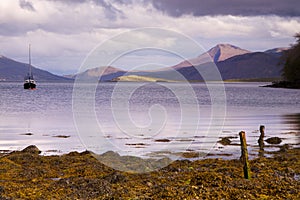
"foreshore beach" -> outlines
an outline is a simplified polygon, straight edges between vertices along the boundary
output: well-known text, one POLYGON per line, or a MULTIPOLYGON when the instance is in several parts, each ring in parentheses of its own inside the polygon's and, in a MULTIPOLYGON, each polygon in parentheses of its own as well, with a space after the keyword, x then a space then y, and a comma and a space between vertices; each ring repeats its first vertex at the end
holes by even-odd
MULTIPOLYGON (((31 146, 21 151, 15 151, 8 153, 2 153, 0 159, 0 199, 300 199, 300 148, 290 149, 283 145, 280 151, 274 152, 272 157, 258 157, 250 160, 251 174, 252 178, 248 180, 243 177, 243 166, 239 159, 226 160, 219 158, 210 158, 191 161, 186 159, 175 161, 163 168, 147 173, 134 173, 115 170, 101 163, 100 158, 87 151, 79 153, 73 152, 62 155, 42 156, 37 146, 31 146)), ((131 159, 136 159, 135 165, 142 167, 146 166, 142 159, 131 157, 131 159)), ((112 152, 107 152, 106 155, 117 155, 112 152)), ((132 166, 126 166, 129 170, 132 166)))

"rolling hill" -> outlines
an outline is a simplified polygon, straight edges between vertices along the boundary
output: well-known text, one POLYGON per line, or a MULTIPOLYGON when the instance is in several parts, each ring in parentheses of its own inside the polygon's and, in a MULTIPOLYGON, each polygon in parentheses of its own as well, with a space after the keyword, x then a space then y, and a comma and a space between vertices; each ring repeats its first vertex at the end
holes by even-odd
MULTIPOLYGON (((149 71, 127 72, 115 69, 114 71, 108 70, 112 73, 106 73, 101 77, 101 81, 113 80, 118 80, 117 77, 124 76, 128 76, 125 78, 119 78, 119 80, 127 80, 130 75, 149 77, 159 80, 160 79, 178 81, 202 81, 203 77, 197 72, 200 71, 204 74, 210 74, 213 65, 217 67, 221 75, 223 80, 240 79, 248 80, 249 79, 273 79, 280 78, 283 66, 280 62, 280 58, 282 54, 288 48, 277 48, 268 50, 264 52, 251 52, 229 44, 219 44, 211 49, 207 52, 198 56, 198 57, 183 61, 174 66, 169 67, 156 71, 149 71)), ((206 76, 207 79, 216 79, 212 76, 208 77, 206 76)))
MULTIPOLYGON (((287 48, 276 48, 261 52, 253 52, 228 44, 218 44, 205 53, 198 56, 198 57, 183 61, 176 65, 164 68, 154 71, 129 71, 129 72, 111 66, 105 67, 99 67, 87 70, 81 73, 62 77, 34 67, 32 69, 35 79, 40 82, 61 82, 73 80, 78 76, 89 79, 89 78, 98 79, 102 82, 111 81, 166 81, 170 82, 175 81, 202 81, 203 77, 197 71, 201 71, 202 75, 205 74, 206 80, 213 80, 216 78, 212 76, 212 66, 217 66, 223 80, 242 79, 246 80, 251 79, 267 79, 280 78, 283 66, 281 61, 281 56, 287 48)), ((22 81, 28 70, 28 64, 21 63, 0 55, 0 81, 22 81)))
POLYGON ((79 76, 82 78, 86 78, 86 79, 90 78, 94 78, 99 77, 99 80, 103 82, 108 81, 110 81, 118 77, 125 75, 126 71, 113 67, 109 66, 107 67, 101 66, 103 67, 98 67, 86 70, 85 71, 78 74, 73 75, 69 75, 65 76, 74 79, 78 76, 79 76))
POLYGON ((279 64, 279 57, 271 53, 259 52, 253 52, 255 53, 250 53, 242 55, 235 56, 223 61, 217 63, 218 68, 224 80, 233 79, 249 79, 270 78, 279 78, 281 75, 281 71, 283 66, 279 64))
POLYGON ((246 80, 251 79, 277 79, 281 77, 281 73, 283 66, 280 62, 280 58, 281 54, 277 54, 262 52, 255 52, 251 53, 248 53, 231 57, 225 60, 214 63, 212 62, 203 63, 196 66, 188 66, 177 68, 175 69, 179 72, 188 80, 191 81, 203 80, 203 77, 197 72, 200 71, 205 72, 202 74, 208 74, 213 71, 211 70, 213 65, 217 66, 223 80, 242 79, 246 80))
MULTIPOLYGON (((15 81, 20 82, 24 81, 24 77, 28 72, 29 65, 24 63, 18 62, 14 60, 8 58, 4 56, 0 56, 0 81, 15 81)), ((53 74, 47 71, 39 69, 35 67, 32 67, 32 72, 34 77, 36 81, 41 82, 61 82, 72 81, 72 79, 71 79, 53 74)))

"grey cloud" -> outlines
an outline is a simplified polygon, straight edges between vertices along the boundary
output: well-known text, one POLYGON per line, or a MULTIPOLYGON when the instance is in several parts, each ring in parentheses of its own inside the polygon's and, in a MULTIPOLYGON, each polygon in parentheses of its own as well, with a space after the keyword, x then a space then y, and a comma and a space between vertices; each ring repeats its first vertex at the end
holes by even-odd
POLYGON ((94 2, 105 8, 105 14, 108 18, 112 19, 116 19, 117 15, 125 16, 124 15, 124 13, 120 10, 116 8, 110 3, 107 2, 103 0, 99 0, 97 1, 93 0, 96 1, 94 2))
MULTIPOLYGON (((123 12, 114 7, 112 4, 108 3, 104 0, 47 0, 53 2, 61 3, 66 5, 65 7, 72 9, 74 5, 79 5, 85 3, 92 3, 102 8, 106 19, 98 18, 100 19, 91 19, 89 15, 87 23, 84 15, 75 20, 71 17, 72 12, 67 11, 53 16, 52 15, 50 19, 43 22, 39 22, 33 23, 29 20, 25 21, 22 19, 7 18, 4 22, 0 22, 0 36, 20 36, 25 34, 29 31, 34 31, 39 29, 43 30, 47 32, 53 32, 67 34, 83 32, 88 31, 92 28, 101 28, 106 27, 110 28, 116 25, 112 23, 107 25, 107 21, 114 21, 119 17, 124 18, 123 12), (64 13, 71 13, 68 16, 64 13), (93 20, 97 21, 96 24, 93 20)), ((20 8, 32 11, 36 11, 34 5, 28 0, 19 0, 18 4, 20 8)), ((90 16, 96 15, 97 10, 92 12, 96 12, 90 16)), ((80 14, 80 12, 76 14, 80 14)))
POLYGON ((293 17, 296 16, 300 16, 300 0, 47 0, 50 1, 55 1, 64 3, 69 4, 74 4, 92 2, 105 8, 106 8, 108 13, 116 14, 117 13, 122 13, 122 11, 118 10, 114 7, 114 4, 152 4, 155 8, 164 12, 169 15, 177 17, 181 16, 185 14, 191 14, 195 16, 214 15, 235 15, 244 16, 267 15, 273 15, 293 17))
POLYGON ((69 4, 74 3, 84 3, 90 1, 88 0, 48 0, 46 1, 60 2, 69 4))
POLYGON ((289 16, 291 17, 300 16, 300 0, 150 0, 153 6, 157 9, 167 13, 169 15, 178 17, 187 14, 191 14, 195 16, 214 15, 237 15, 244 16, 267 15, 289 16))
MULTIPOLYGON (((47 0, 50 1, 59 2, 67 4, 74 4, 91 3, 95 3, 95 4, 100 6, 104 8, 105 8, 105 14, 108 18, 112 19, 116 19, 117 15, 121 16, 121 17, 125 14, 120 10, 119 10, 112 5, 115 3, 124 3, 124 0, 113 0, 109 1, 103 0, 47 0)), ((131 3, 131 1, 126 2, 129 3, 131 3)))
POLYGON ((19 6, 23 9, 25 9, 31 11, 35 11, 35 9, 32 3, 28 1, 24 0, 19 0, 19 6))
POLYGON ((36 26, 38 25, 29 24, 21 23, 23 24, 14 23, 10 23, 4 22, 6 23, 0 23, 0 35, 3 36, 18 36, 23 35, 29 30, 34 30, 39 27, 36 26))
POLYGON ((132 3, 132 0, 49 0, 47 1, 52 1, 66 3, 82 3, 93 2, 97 4, 102 4, 100 5, 104 4, 121 3, 123 4, 132 3))

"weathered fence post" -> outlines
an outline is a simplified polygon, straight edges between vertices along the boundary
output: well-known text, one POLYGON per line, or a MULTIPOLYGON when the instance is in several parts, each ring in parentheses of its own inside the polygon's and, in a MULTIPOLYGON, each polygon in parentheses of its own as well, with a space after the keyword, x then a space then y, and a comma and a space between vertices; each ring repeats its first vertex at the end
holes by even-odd
POLYGON ((244 166, 243 165, 244 177, 246 179, 251 179, 251 175, 250 171, 251 171, 249 162, 248 161, 248 153, 247 149, 246 136, 244 131, 242 131, 239 133, 241 144, 241 160, 244 166))
POLYGON ((258 142, 260 149, 262 149, 263 151, 264 145, 264 140, 265 130, 265 126, 261 125, 260 128, 260 132, 261 134, 259 138, 258 142))
POLYGON ((259 147, 260 151, 259 149, 259 155, 260 157, 264 157, 264 140, 265 130, 265 126, 261 125, 260 128, 260 136, 258 140, 259 147))

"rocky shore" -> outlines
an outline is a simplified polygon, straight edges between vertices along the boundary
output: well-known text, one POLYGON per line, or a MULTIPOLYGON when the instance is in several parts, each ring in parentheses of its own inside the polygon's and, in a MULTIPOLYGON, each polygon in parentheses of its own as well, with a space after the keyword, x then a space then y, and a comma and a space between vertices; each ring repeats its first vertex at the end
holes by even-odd
POLYGON ((72 152, 68 154, 59 156, 43 156, 39 155, 40 151, 35 146, 31 146, 21 151, 17 151, 0 155, 0 199, 300 199, 300 149, 290 149, 283 152, 278 152, 274 154, 273 158, 267 158, 261 157, 250 161, 252 179, 248 180, 244 179, 242 165, 239 160, 208 159, 192 161, 186 160, 176 161, 167 166, 156 171, 145 173, 133 173, 118 171, 108 167, 100 162, 89 152, 72 152))
POLYGON ((299 80, 298 82, 280 81, 276 81, 278 82, 274 82, 270 85, 262 86, 265 87, 280 88, 298 89, 300 89, 300 84, 299 80))

